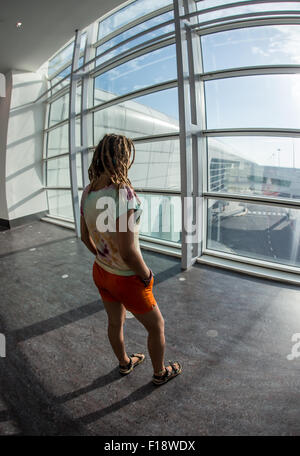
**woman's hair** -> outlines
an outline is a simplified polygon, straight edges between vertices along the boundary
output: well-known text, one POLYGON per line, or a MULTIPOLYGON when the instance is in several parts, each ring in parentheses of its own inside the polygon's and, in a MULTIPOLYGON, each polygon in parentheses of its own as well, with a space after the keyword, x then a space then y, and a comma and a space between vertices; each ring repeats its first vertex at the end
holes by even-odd
POLYGON ((106 134, 101 140, 95 150, 91 164, 88 171, 90 182, 90 191, 91 191, 100 175, 105 175, 110 178, 111 183, 115 183, 119 191, 121 186, 126 185, 130 186, 132 189, 132 185, 128 177, 128 170, 134 162, 135 156, 135 148, 132 140, 122 135, 110 134, 106 134), (129 164, 131 153, 133 150, 133 158, 130 164, 129 164))

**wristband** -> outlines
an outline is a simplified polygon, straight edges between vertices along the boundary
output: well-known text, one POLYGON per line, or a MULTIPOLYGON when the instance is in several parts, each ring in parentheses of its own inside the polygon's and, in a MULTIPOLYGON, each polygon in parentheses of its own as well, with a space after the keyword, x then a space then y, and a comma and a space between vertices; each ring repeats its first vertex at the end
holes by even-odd
POLYGON ((152 279, 153 275, 153 273, 151 269, 150 270, 150 275, 148 279, 141 279, 141 280, 145 286, 148 286, 150 283, 152 279))

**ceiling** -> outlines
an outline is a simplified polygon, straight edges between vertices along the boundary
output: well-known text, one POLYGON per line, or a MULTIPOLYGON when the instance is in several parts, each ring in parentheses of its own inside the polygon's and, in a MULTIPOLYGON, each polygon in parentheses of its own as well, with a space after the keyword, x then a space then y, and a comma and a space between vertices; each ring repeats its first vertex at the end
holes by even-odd
POLYGON ((81 29, 124 2, 124 0, 0 0, 0 73, 5 73, 10 70, 16 70, 35 71, 59 49, 73 37, 75 29, 81 29), (22 21, 22 26, 19 30, 15 24, 22 21))

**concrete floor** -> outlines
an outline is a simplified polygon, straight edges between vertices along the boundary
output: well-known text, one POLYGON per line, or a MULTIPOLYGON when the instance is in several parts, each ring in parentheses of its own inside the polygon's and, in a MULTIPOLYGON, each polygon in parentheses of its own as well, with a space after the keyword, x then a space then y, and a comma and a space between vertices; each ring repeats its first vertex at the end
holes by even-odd
POLYGON ((165 319, 166 329, 166 360, 181 360, 184 369, 181 376, 158 388, 151 384, 152 367, 146 348, 146 331, 134 318, 126 319, 125 330, 128 352, 141 351, 147 354, 146 362, 127 377, 121 377, 106 335, 106 314, 91 275, 93 257, 71 231, 42 222, 34 223, 0 232, 0 267, 1 273, 0 330, 6 337, 6 358, 0 358, 0 434, 47 435, 162 436, 239 435, 300 435, 300 359, 287 360, 293 344, 291 340, 293 333, 300 333, 300 294, 298 288, 200 265, 182 273, 178 259, 144 251, 144 258, 156 275, 154 293, 165 319))

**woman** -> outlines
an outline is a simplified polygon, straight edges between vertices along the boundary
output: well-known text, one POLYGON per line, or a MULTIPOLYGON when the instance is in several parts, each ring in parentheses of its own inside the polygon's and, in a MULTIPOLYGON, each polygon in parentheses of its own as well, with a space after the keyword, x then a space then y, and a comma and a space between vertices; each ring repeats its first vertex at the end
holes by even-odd
POLYGON ((143 362, 146 356, 138 352, 128 356, 125 349, 123 331, 123 326, 127 309, 142 323, 148 332, 148 349, 154 371, 152 382, 156 385, 161 385, 181 373, 182 368, 179 362, 172 362, 167 368, 164 364, 165 341, 164 330, 164 321, 152 292, 154 279, 152 271, 148 268, 144 261, 139 247, 138 230, 142 210, 141 203, 134 190, 128 177, 128 170, 131 166, 135 157, 135 149, 132 141, 124 136, 111 134, 104 136, 96 148, 89 170, 90 183, 84 190, 81 201, 81 239, 90 251, 96 256, 93 268, 93 278, 102 298, 108 317, 108 337, 114 352, 119 362, 119 370, 121 374, 127 375, 139 364, 143 362), (134 157, 130 163, 132 151, 134 157))

